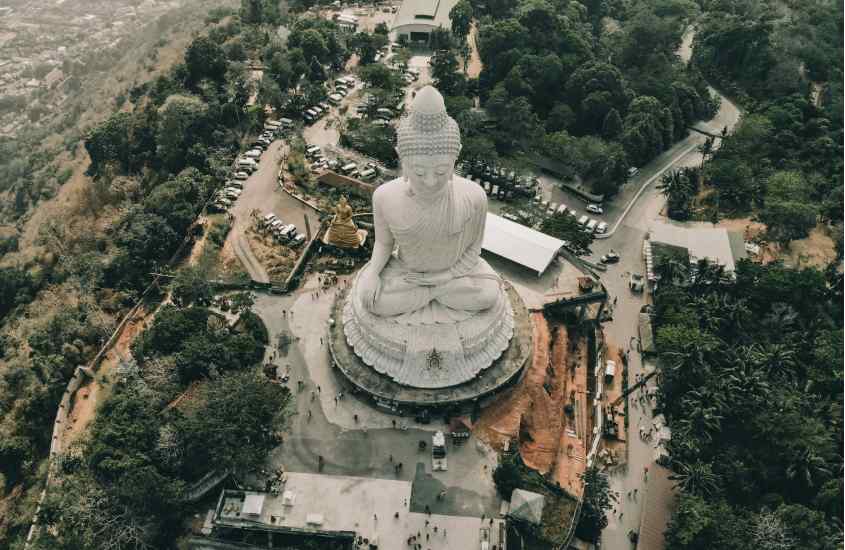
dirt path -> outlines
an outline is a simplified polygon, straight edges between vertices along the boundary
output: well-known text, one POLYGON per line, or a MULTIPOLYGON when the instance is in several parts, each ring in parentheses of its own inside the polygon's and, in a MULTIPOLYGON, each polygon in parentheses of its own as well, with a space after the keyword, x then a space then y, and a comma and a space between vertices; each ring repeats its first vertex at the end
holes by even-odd
POLYGON ((482 69, 482 65, 477 46, 477 38, 478 28, 476 22, 472 22, 468 39, 470 50, 470 56, 468 69, 466 73, 469 78, 478 78, 482 69))
POLYGON ((109 397, 115 378, 115 371, 118 364, 122 361, 131 357, 130 346, 134 339, 154 317, 155 312, 147 313, 142 308, 127 324, 112 349, 107 352, 100 365, 95 378, 77 390, 64 430, 61 435, 61 449, 67 449, 78 439, 80 435, 85 433, 96 414, 97 406, 109 397))

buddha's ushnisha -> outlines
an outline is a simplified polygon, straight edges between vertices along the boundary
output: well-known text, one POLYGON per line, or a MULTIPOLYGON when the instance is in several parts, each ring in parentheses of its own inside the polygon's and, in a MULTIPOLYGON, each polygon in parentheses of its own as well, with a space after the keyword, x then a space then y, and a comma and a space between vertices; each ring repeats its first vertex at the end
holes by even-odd
POLYGON ((456 321, 493 306, 502 292, 497 275, 480 256, 487 210, 486 195, 479 185, 454 175, 454 167, 461 148, 460 133, 456 123, 446 112, 442 96, 430 85, 417 92, 409 115, 401 121, 397 133, 397 152, 401 162, 402 176, 379 187, 373 197, 375 240, 372 258, 360 275, 354 289, 366 309, 378 316, 410 315, 427 308, 425 323, 456 321), (445 307, 426 308, 435 303, 445 307))

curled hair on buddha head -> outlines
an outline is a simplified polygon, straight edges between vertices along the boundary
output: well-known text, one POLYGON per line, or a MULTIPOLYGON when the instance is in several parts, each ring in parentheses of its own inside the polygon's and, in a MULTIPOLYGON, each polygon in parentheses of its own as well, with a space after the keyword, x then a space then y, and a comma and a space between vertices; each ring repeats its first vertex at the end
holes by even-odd
POLYGON ((426 86, 417 93, 409 110, 409 114, 401 120, 397 129, 397 144, 396 149, 400 159, 410 156, 425 155, 437 155, 442 154, 457 157, 461 149, 460 131, 458 125, 447 113, 442 95, 433 86, 426 86))

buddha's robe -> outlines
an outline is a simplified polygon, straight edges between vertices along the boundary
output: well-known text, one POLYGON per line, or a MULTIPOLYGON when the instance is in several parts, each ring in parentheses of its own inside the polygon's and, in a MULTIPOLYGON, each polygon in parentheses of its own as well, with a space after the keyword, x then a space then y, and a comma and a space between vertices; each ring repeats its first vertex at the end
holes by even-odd
POLYGON ((373 207, 376 241, 393 247, 393 254, 380 275, 380 287, 371 311, 377 315, 386 316, 404 315, 404 321, 423 324, 459 321, 494 305, 500 294, 499 277, 480 256, 487 211, 487 197, 479 185, 455 175, 452 181, 432 203, 424 204, 414 199, 408 183, 401 179, 394 180, 378 188, 373 196, 373 207), (439 286, 421 286, 405 281, 405 275, 411 272, 434 273, 447 270, 452 280, 439 286))

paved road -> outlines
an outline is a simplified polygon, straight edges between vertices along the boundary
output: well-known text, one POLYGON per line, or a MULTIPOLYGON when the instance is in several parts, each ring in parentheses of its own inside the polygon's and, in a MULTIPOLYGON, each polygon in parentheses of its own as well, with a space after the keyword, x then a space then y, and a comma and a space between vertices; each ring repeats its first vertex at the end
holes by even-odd
MULTIPOLYGON (((610 295, 618 298, 611 322, 605 324, 604 329, 609 344, 627 349, 637 332, 638 313, 648 297, 631 293, 627 287, 628 276, 632 272, 643 273, 642 244, 651 221, 657 218, 666 200, 653 183, 663 169, 700 165, 701 157, 696 145, 704 142, 702 134, 692 133, 688 137, 641 170, 640 178, 642 191, 616 229, 609 238, 595 241, 592 247, 594 254, 593 261, 612 249, 622 254, 620 262, 610 267, 602 279, 610 295)), ((651 411, 635 407, 636 398, 630 399, 627 465, 611 472, 611 489, 621 495, 616 515, 609 515, 609 524, 602 534, 603 547, 612 550, 627 550, 632 547, 627 535, 630 530, 639 528, 642 498, 628 500, 627 493, 636 489, 641 496, 644 490, 643 471, 653 461, 654 447, 639 439, 638 426, 651 424, 651 411)), ((712 121, 701 123, 703 128, 718 134, 726 126, 730 129, 739 121, 740 113, 736 106, 723 97, 721 108, 712 121)), ((646 374, 653 366, 643 364, 638 353, 634 352, 629 355, 628 378, 633 382, 637 374, 646 374)))

